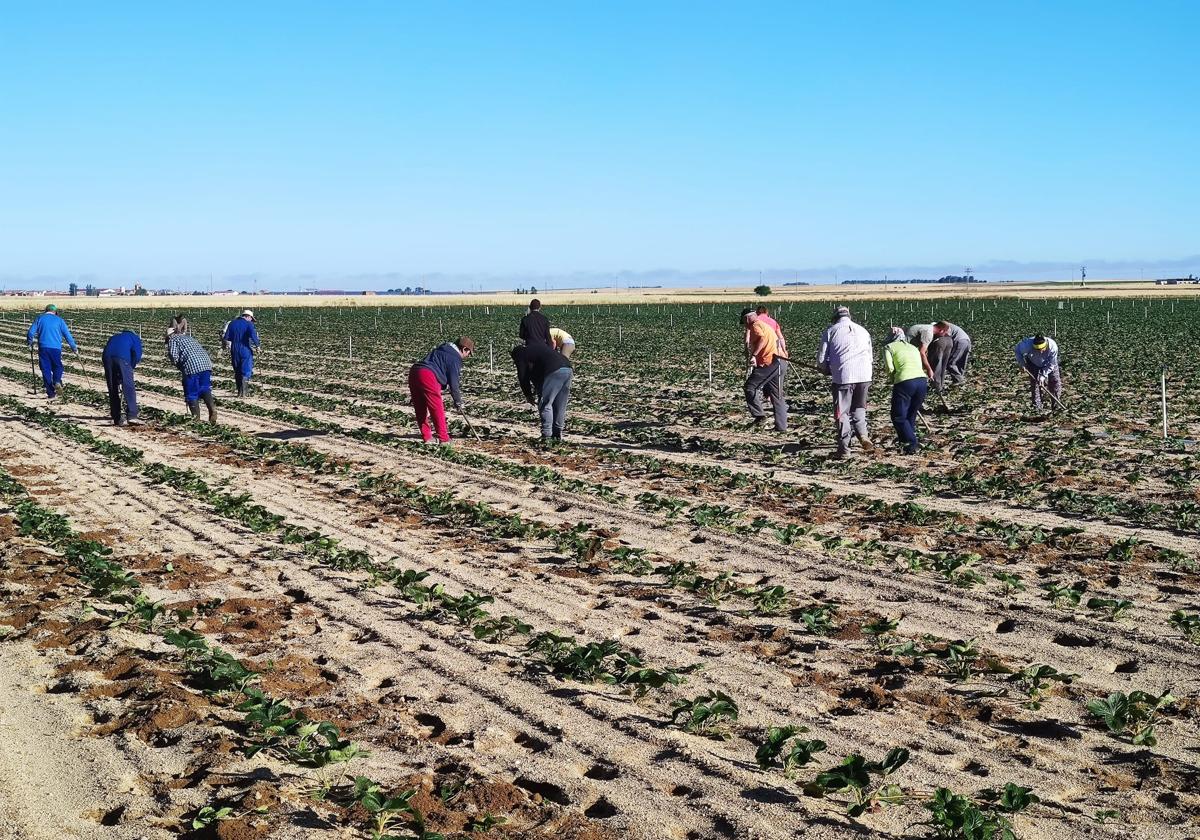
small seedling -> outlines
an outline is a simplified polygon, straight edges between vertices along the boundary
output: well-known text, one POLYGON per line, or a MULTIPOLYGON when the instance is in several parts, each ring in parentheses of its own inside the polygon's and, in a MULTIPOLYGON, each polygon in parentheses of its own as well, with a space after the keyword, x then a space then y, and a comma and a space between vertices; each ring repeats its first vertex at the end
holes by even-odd
POLYGON ((805 789, 810 795, 819 796, 848 791, 852 797, 847 807, 847 813, 852 817, 857 817, 869 810, 874 810, 883 804, 897 804, 904 800, 903 790, 896 784, 886 783, 886 779, 909 760, 909 750, 902 748, 893 748, 881 762, 867 762, 861 754, 851 754, 839 765, 818 775, 805 789))
POLYGON ((807 728, 794 726, 770 727, 766 733, 766 738, 756 751, 756 760, 760 768, 765 770, 781 766, 787 778, 793 778, 798 769, 810 763, 814 755, 827 749, 825 742, 818 740, 793 739, 795 735, 807 732, 807 728), (790 740, 790 749, 784 750, 790 740))
POLYGON ((710 691, 690 700, 684 699, 675 701, 671 706, 670 724, 675 725, 690 733, 723 739, 728 737, 727 725, 737 720, 739 711, 736 701, 728 695, 719 691, 710 691))
POLYGON ((1106 598, 1093 597, 1088 599, 1085 605, 1088 609, 1102 613, 1107 620, 1114 621, 1124 616, 1133 605, 1133 601, 1128 599, 1106 598))
POLYGON ((1050 690, 1054 683, 1068 684, 1075 679, 1076 675, 1063 673, 1050 666, 1042 664, 1033 664, 1015 673, 1009 677, 1009 681, 1016 683, 1019 689, 1030 699, 1022 705, 1029 709, 1034 710, 1041 708, 1043 696, 1050 690))
POLYGON ((1040 588, 1046 592, 1045 597, 1054 607, 1076 606, 1080 604, 1081 598, 1087 587, 1087 582, 1079 581, 1069 584, 1064 584, 1052 581, 1042 584, 1040 588))
POLYGON ((1200 645, 1200 613, 1187 613, 1182 610, 1177 610, 1168 618, 1171 625, 1182 633, 1187 640, 1194 644, 1200 645))

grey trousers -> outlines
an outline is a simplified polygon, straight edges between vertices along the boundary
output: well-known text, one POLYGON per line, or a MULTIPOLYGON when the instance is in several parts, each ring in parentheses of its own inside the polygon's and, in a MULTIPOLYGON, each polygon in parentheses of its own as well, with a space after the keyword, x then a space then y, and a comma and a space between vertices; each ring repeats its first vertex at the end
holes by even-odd
POLYGON ((787 413, 788 407, 782 392, 782 378, 781 367, 787 363, 780 359, 776 359, 768 366, 754 367, 746 380, 744 387, 745 395, 750 414, 755 419, 765 417, 762 401, 763 393, 771 400, 774 417, 775 428, 780 431, 787 431, 787 413))
MULTIPOLYGON (((1055 367, 1048 372, 1045 387, 1056 399, 1061 399, 1062 389, 1062 382, 1059 368, 1055 367)), ((1030 379, 1031 398, 1034 408, 1039 410, 1043 409, 1042 396, 1042 390, 1038 386, 1036 371, 1031 371, 1034 377, 1030 379)))
POLYGON ((939 336, 933 338, 926 350, 927 355, 933 374, 934 383, 937 390, 943 390, 946 374, 951 360, 954 354, 954 345, 949 336, 939 336))
POLYGON ((570 385, 573 372, 571 368, 562 368, 547 375, 541 386, 538 407, 541 418, 541 437, 546 438, 554 437, 561 438, 565 424, 570 392, 570 385))
POLYGON ((946 371, 949 375, 952 384, 960 385, 966 383, 966 370, 969 357, 972 346, 970 341, 953 341, 946 366, 946 371))
POLYGON ((835 418, 839 454, 847 454, 850 449, 852 432, 862 441, 869 442, 869 432, 866 419, 866 410, 868 391, 871 382, 862 382, 830 386, 834 400, 835 418))

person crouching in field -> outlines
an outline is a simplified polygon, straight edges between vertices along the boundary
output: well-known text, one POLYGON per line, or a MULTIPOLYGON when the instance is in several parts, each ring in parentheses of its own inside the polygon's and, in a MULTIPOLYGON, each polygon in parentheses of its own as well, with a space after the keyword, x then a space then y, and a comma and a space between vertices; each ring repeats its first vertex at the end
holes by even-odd
POLYGON ((109 399, 110 413, 114 425, 120 426, 127 422, 135 425, 139 424, 134 369, 144 356, 142 343, 137 333, 126 330, 109 337, 102 352, 102 359, 109 399), (122 418, 122 395, 127 407, 127 421, 122 418))
POLYGON ((779 432, 787 431, 787 404, 782 394, 781 367, 784 362, 780 354, 777 331, 760 318, 753 308, 743 310, 741 318, 747 331, 746 344, 748 359, 748 375, 744 385, 744 393, 751 418, 751 427, 759 428, 767 423, 761 399, 764 394, 771 402, 774 418, 774 429, 779 432))
POLYGON ((450 441, 442 396, 442 389, 449 389, 454 407, 461 411, 463 407, 461 392, 461 370, 464 359, 471 355, 475 346, 473 340, 465 336, 452 343, 443 343, 430 352, 423 360, 412 365, 409 372, 408 384, 417 422, 423 441, 429 443, 434 435, 429 422, 430 416, 440 444, 446 444, 450 441))
POLYGON ((1059 349, 1055 339, 1039 334, 1034 336, 1025 338, 1016 346, 1015 353, 1018 366, 1024 369, 1030 380, 1030 394, 1033 408, 1039 412, 1043 410, 1042 391, 1049 394, 1055 407, 1061 406, 1062 382, 1059 364, 1059 349))
POLYGON ((572 336, 563 329, 555 327, 550 327, 550 334, 555 349, 565 357, 570 358, 575 350, 576 344, 572 336))
POLYGON ((541 437, 543 444, 562 439, 568 407, 573 372, 571 363, 565 354, 545 345, 536 343, 512 349, 512 356, 517 372, 520 386, 528 403, 532 405, 536 404, 541 418, 541 437))
POLYGON ((906 341, 904 330, 899 327, 893 327, 891 336, 884 348, 884 361, 892 384, 891 409, 891 419, 905 454, 915 454, 920 449, 915 424, 927 393, 928 381, 923 366, 923 360, 919 349, 906 341))
POLYGON ((217 413, 211 385, 212 363, 208 354, 196 339, 190 334, 175 332, 174 328, 170 328, 166 331, 167 353, 168 359, 180 370, 185 401, 193 419, 200 419, 199 403, 202 399, 208 410, 208 419, 211 424, 217 424, 217 413))

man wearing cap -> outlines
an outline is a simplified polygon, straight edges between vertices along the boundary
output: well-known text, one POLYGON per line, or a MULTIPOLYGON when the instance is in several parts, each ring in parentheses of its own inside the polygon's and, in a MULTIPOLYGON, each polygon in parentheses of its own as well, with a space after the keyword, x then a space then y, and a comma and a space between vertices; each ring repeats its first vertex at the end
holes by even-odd
POLYGON ((950 340, 949 353, 945 360, 945 372, 950 378, 950 385, 963 385, 966 381, 966 369, 972 345, 970 336, 959 326, 946 321, 938 321, 933 326, 933 332, 935 339, 946 338, 950 340))
POLYGON ((762 394, 771 400, 774 418, 774 427, 777 432, 787 431, 787 405, 781 390, 781 367, 783 361, 778 344, 777 332, 760 318, 752 307, 742 310, 741 319, 747 333, 748 375, 744 385, 744 392, 750 415, 752 428, 760 428, 766 424, 766 418, 762 402, 762 394))
POLYGON ((532 299, 529 305, 529 311, 522 317, 519 327, 519 338, 523 340, 527 346, 534 344, 543 344, 549 347, 553 347, 554 343, 551 336, 549 319, 541 312, 541 303, 539 299, 532 299))
POLYGON ((871 338, 866 329, 852 321, 849 309, 843 305, 834 310, 830 326, 823 333, 816 359, 817 368, 832 377, 831 390, 834 402, 834 414, 837 437, 837 457, 846 458, 850 452, 852 430, 866 451, 873 451, 866 419, 867 396, 873 372, 871 338))
POLYGON ((134 369, 142 359, 143 351, 142 343, 137 333, 126 330, 109 337, 102 353, 102 361, 109 398, 110 414, 114 425, 123 425, 125 421, 122 417, 122 394, 127 408, 127 419, 130 424, 139 424, 134 373, 134 369))
POLYGON ((245 308, 238 318, 232 320, 227 326, 222 337, 222 342, 228 342, 230 348, 231 360, 238 397, 247 396, 248 380, 252 377, 254 362, 254 353, 260 348, 260 340, 255 328, 253 311, 245 308))
POLYGON ((200 419, 199 401, 203 400, 208 410, 208 419, 211 424, 217 424, 217 413, 211 385, 212 364, 211 358, 192 334, 175 332, 174 328, 169 328, 166 333, 168 359, 180 370, 186 404, 193 418, 200 419))
POLYGON ((47 304, 44 312, 35 319, 27 332, 27 346, 32 350, 35 339, 38 346, 38 359, 47 398, 52 400, 56 398, 57 388, 61 387, 64 370, 61 357, 64 339, 77 357, 79 352, 75 341, 66 323, 57 313, 56 304, 47 304))
POLYGON ((927 393, 928 381, 923 368, 921 354, 916 346, 907 342, 904 329, 893 326, 888 343, 884 346, 884 360, 892 386, 891 405, 891 419, 905 454, 916 454, 919 446, 915 423, 927 393))
POLYGON ((1059 365, 1059 353, 1057 344, 1054 339, 1040 334, 1023 339, 1015 348, 1016 363, 1029 374, 1032 404, 1035 410, 1042 411, 1042 388, 1048 389, 1056 402, 1061 399, 1062 383, 1059 365))
POLYGON ((573 372, 571 363, 564 353, 537 343, 513 348, 511 353, 517 371, 519 384, 528 403, 532 405, 536 404, 541 420, 541 437, 543 444, 562 439, 568 407, 573 372))
POLYGON ((448 444, 449 437, 442 395, 442 389, 449 389, 454 407, 461 411, 463 407, 460 385, 463 360, 473 352, 475 345, 472 339, 464 336, 452 343, 443 343, 430 352, 423 360, 412 365, 409 372, 408 383, 418 426, 424 443, 431 443, 433 435, 429 422, 431 416, 439 443, 448 444))

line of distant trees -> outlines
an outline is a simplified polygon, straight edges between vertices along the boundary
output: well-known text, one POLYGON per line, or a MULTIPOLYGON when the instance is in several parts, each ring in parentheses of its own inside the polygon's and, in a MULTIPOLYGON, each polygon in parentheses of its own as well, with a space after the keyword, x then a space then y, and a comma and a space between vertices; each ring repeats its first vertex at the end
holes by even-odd
POLYGON ((976 279, 973 275, 946 275, 935 280, 917 278, 900 280, 896 279, 851 280, 841 281, 841 285, 867 285, 920 284, 941 283, 950 284, 973 283, 984 283, 988 281, 976 279))

